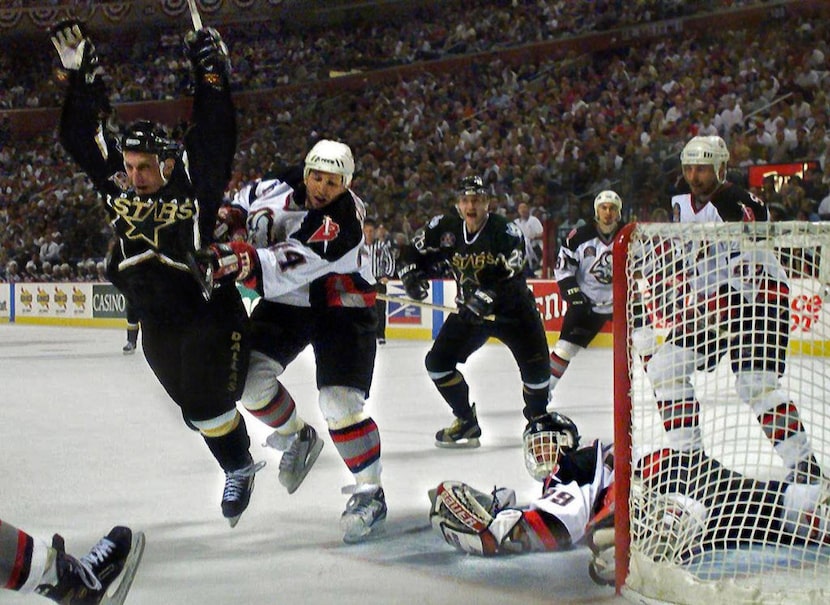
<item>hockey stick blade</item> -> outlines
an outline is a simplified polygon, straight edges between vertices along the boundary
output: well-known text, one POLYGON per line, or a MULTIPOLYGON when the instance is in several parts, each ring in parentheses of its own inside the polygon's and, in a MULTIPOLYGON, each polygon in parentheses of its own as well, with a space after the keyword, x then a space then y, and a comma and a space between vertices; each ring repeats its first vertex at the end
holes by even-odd
POLYGON ((144 532, 134 532, 132 546, 121 574, 121 579, 119 585, 112 595, 104 594, 99 605, 122 605, 124 602, 131 587, 143 555, 146 542, 144 532))
POLYGON ((195 0, 187 0, 187 1, 194 31, 200 31, 203 27, 201 17, 195 0))
POLYGON ((202 269, 196 259, 192 252, 188 252, 186 256, 186 262, 189 269, 199 286, 205 301, 210 301, 214 285, 213 282, 213 272, 211 267, 202 269))

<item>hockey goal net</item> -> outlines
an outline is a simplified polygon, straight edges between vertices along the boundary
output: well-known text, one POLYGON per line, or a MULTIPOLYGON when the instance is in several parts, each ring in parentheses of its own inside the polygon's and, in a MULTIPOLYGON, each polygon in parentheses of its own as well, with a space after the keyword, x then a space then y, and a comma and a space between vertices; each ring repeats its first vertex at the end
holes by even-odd
POLYGON ((827 540, 830 445, 830 223, 783 222, 706 224, 633 223, 623 227, 614 244, 614 328, 616 515, 616 587, 626 598, 641 603, 830 603, 830 546, 827 540), (783 494, 794 485, 792 492, 813 494, 785 507, 783 494), (675 456, 667 468, 649 457, 653 451, 675 456))

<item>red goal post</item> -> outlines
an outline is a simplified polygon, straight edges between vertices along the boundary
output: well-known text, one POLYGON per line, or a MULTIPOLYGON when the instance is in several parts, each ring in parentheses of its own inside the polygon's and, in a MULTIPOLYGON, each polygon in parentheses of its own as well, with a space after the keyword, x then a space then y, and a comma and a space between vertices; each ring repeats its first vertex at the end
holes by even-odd
MULTIPOLYGON (((732 271, 734 283, 763 281, 756 274, 740 275, 755 263, 778 263, 787 277, 789 326, 786 369, 780 376, 780 388, 788 392, 800 413, 812 451, 825 477, 830 473, 830 229, 830 223, 789 222, 704 224, 634 223, 626 225, 615 238, 613 255, 614 271, 614 395, 616 578, 617 591, 637 603, 830 603, 830 545, 803 542, 795 533, 771 542, 727 546, 705 537, 713 519, 704 515, 689 540, 700 540, 679 554, 655 556, 654 545, 680 540, 674 535, 659 536, 665 525, 650 516, 649 502, 658 495, 633 472, 638 454, 667 446, 666 434, 644 361, 632 345, 633 326, 647 322, 654 336, 655 349, 663 346, 668 333, 686 320, 674 319, 685 303, 706 300, 706 289, 719 278, 715 277, 687 278, 703 257, 732 271), (643 267, 649 267, 653 275, 643 276, 643 267)), ((738 396, 729 352, 712 367, 697 368, 690 379, 699 403, 699 423, 706 454, 742 476, 784 490, 787 486, 787 470, 770 439, 766 439, 754 407, 738 396)), ((823 508, 814 513, 830 517, 830 490, 826 479, 815 481, 823 508)), ((719 338, 725 335, 703 306, 700 321, 719 338)), ((769 342, 768 322, 758 329, 757 342, 769 342)), ((739 496, 724 492, 725 501, 739 496)), ((731 514, 744 510, 737 504, 731 514)))

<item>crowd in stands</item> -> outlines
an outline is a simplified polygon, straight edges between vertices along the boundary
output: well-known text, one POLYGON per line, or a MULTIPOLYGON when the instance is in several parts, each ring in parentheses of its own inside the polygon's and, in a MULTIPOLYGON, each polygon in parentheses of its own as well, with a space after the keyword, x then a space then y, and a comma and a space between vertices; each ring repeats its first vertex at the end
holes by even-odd
MULTIPOLYGON (((512 65, 496 57, 474 63, 467 75, 426 70, 410 78, 327 96, 309 91, 274 95, 267 105, 240 105, 241 142, 230 190, 284 164, 297 162, 318 137, 340 138, 352 146, 359 162, 354 187, 396 242, 404 241, 429 217, 449 209, 458 177, 479 172, 493 189, 499 211, 513 217, 518 203, 529 202, 535 215, 548 224, 550 253, 569 226, 591 218, 593 192, 612 187, 624 198, 626 219, 648 220, 678 187, 678 151, 692 134, 721 134, 730 143, 732 177, 741 180, 750 164, 814 160, 817 168, 777 189, 772 181, 759 193, 775 208, 776 218, 816 220, 820 202, 830 194, 830 167, 827 162, 830 29, 826 20, 793 19, 737 31, 714 31, 706 36, 677 35, 598 54, 575 54, 537 63, 512 65)), ((220 30, 231 47, 238 88, 269 88, 327 77, 326 69, 379 68, 389 63, 430 60, 452 53, 477 52, 653 18, 652 3, 538 2, 459 2, 435 19, 430 13, 393 28, 376 23, 345 30, 282 34, 283 25, 266 23, 220 30)), ((22 274, 30 260, 42 264, 40 247, 58 232, 63 244, 58 266, 88 275, 89 260, 100 261, 109 236, 100 205, 82 176, 77 175, 53 135, 26 142, 5 141, 0 152, 0 227, 6 234, 0 254, 0 280, 9 261, 14 260, 22 274)), ((178 33, 166 36, 155 58, 140 47, 99 46, 118 101, 143 91, 150 98, 171 98, 184 94, 187 78, 178 33)), ((62 92, 47 45, 37 54, 30 52, 25 67, 43 82, 37 96, 58 105, 62 92)), ((8 81, 25 82, 27 78, 2 70, 8 81)))

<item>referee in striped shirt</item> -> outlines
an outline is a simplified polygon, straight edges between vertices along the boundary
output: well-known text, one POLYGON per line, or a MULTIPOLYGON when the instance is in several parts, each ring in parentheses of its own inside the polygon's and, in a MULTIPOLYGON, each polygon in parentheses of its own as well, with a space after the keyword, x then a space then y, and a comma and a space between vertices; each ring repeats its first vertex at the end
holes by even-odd
MULTIPOLYGON (((365 218, 363 227, 365 243, 373 275, 377 282, 376 288, 378 293, 385 294, 387 290, 386 282, 395 277, 395 262, 391 250, 389 242, 382 240, 376 239, 377 222, 371 218, 365 218)), ((377 327, 377 341, 379 345, 385 344, 386 316, 387 302, 378 298, 376 302, 376 310, 378 318, 377 327)))

